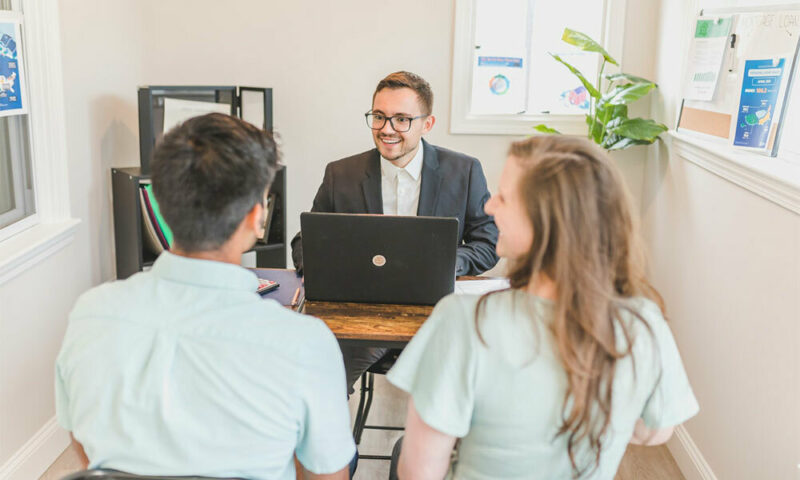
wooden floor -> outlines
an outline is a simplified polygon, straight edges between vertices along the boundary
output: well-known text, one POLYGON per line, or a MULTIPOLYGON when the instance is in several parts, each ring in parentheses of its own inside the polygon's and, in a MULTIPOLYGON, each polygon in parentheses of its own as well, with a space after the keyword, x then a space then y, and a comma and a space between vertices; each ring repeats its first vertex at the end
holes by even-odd
POLYGON ((617 474, 614 480, 685 480, 676 463, 669 451, 665 445, 654 447, 631 446, 629 446, 621 463, 617 474))
MULTIPOLYGON (((685 480, 678 467, 666 446, 648 447, 629 446, 614 480, 685 480)), ((369 417, 371 424, 394 425, 402 425, 406 409, 407 395, 387 382, 384 376, 378 375, 375 382, 375 397, 369 417)), ((384 454, 390 451, 400 432, 371 431, 367 430, 358 449, 363 454, 384 454)), ((80 469, 76 452, 68 448, 39 480, 59 480, 64 476, 80 469)), ((388 461, 379 461, 361 460, 353 480, 388 480, 388 461)), ((359 397, 354 394, 350 399, 351 419, 354 415, 359 397)))

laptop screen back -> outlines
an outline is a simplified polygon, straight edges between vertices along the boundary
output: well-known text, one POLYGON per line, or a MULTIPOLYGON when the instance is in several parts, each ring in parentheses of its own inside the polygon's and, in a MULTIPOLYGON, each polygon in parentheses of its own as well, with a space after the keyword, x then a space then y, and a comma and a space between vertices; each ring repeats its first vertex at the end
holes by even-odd
POLYGON ((458 221, 454 218, 321 213, 301 213, 301 225, 306 299, 310 300, 364 302, 368 303, 433 304, 454 290, 458 221))

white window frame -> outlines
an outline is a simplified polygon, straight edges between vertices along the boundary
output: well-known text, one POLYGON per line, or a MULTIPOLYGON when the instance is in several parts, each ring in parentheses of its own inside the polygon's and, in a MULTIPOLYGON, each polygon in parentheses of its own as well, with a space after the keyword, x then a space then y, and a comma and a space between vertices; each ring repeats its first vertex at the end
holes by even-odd
POLYGON ((17 12, 24 6, 22 37, 22 43, 25 50, 25 68, 27 80, 31 165, 31 174, 34 185, 36 213, 0 230, 0 284, 21 273, 63 248, 73 240, 77 226, 81 222, 71 217, 68 184, 68 162, 66 144, 58 0, 14 0, 12 4, 17 12))
MULTIPOLYGON (((39 221, 38 214, 35 208, 31 215, 25 216, 25 184, 27 180, 26 176, 31 176, 33 172, 28 172, 25 167, 23 154, 20 147, 25 138, 15 124, 11 123, 9 126, 9 145, 11 152, 12 159, 17 158, 23 159, 20 163, 12 161, 12 184, 14 188, 15 206, 12 210, 0 214, 0 224, 12 221, 9 225, 0 229, 0 242, 5 239, 38 223, 39 221)), ((34 198, 26 200, 31 201, 36 205, 36 190, 34 189, 34 198)))
MULTIPOLYGON (((472 90, 472 69, 476 23, 475 18, 476 0, 456 0, 454 43, 450 133, 457 134, 481 134, 526 135, 533 133, 532 126, 543 123, 566 134, 585 134, 587 130, 584 113, 568 114, 515 114, 477 115, 469 113, 472 90)), ((612 57, 620 63, 620 69, 624 64, 622 59, 627 0, 596 0, 604 2, 604 16, 600 41, 612 57)), ((615 73, 616 67, 607 64, 606 73, 615 73)))

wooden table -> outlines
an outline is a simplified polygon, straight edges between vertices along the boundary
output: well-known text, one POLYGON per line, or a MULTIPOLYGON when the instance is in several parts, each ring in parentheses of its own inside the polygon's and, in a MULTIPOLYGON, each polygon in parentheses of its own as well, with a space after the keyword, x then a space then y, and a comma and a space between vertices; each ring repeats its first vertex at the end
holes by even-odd
MULTIPOLYGON (((408 343, 431 313, 434 306, 421 305, 377 304, 346 302, 330 302, 306 300, 303 307, 303 313, 317 317, 324 321, 342 345, 355 345, 377 347, 402 348, 408 343)), ((475 280, 484 277, 467 276, 458 278, 458 280, 475 280)))
POLYGON ((405 346, 411 339, 433 310, 433 306, 386 304, 374 304, 343 302, 327 302, 306 300, 303 313, 322 319, 332 331, 341 344, 399 348, 405 346))

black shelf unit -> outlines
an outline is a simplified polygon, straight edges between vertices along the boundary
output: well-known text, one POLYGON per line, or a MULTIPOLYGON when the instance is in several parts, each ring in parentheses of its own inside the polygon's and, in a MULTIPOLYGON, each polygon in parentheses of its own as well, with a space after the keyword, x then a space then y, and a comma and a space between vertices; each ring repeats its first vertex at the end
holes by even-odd
POLYGON ((231 116, 237 116, 254 124, 265 130, 273 132, 273 97, 271 88, 235 86, 175 86, 150 86, 138 87, 139 136, 140 150, 140 164, 143 174, 150 174, 150 162, 155 145, 162 138, 164 131, 165 103, 167 99, 216 104, 223 107, 231 116))
MULTIPOLYGON (((218 108, 271 132, 273 128, 273 100, 271 88, 236 86, 171 85, 167 86, 143 86, 138 88, 139 133, 140 143, 140 167, 112 168, 112 190, 117 279, 124 279, 152 264, 158 255, 146 246, 144 236, 146 232, 143 222, 139 194, 140 185, 149 182, 150 162, 155 145, 162 138, 168 98, 195 104, 201 102, 216 104, 218 108)), ((286 166, 278 170, 270 192, 276 194, 274 208, 265 243, 258 242, 251 250, 256 252, 256 266, 263 268, 286 268, 286 166)))
MULTIPOLYGON (((117 279, 123 279, 153 264, 157 255, 146 247, 143 235, 145 234, 139 194, 140 185, 149 182, 149 175, 142 173, 139 167, 112 168, 112 189, 117 279)), ((260 268, 286 268, 286 166, 281 166, 277 173, 269 193, 275 193, 275 205, 265 243, 256 243, 252 250, 256 252, 256 266, 260 268)))

